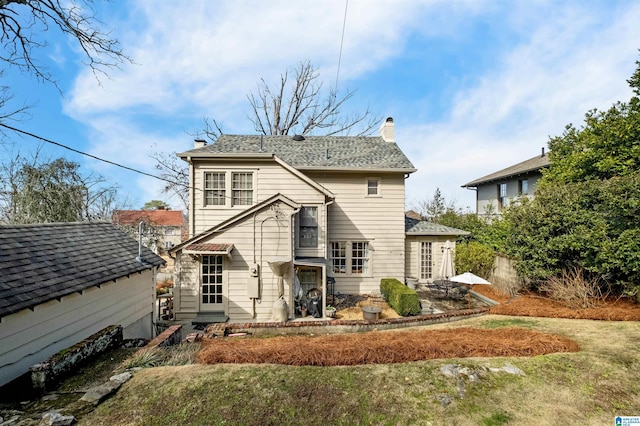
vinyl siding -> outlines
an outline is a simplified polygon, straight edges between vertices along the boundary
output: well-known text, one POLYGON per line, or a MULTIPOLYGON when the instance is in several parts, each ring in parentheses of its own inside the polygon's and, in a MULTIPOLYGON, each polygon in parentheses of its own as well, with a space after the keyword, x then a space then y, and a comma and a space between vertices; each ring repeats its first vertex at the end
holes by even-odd
POLYGON ((336 274, 335 292, 361 294, 379 291, 380 279, 388 277, 404 279, 404 207, 405 203, 404 174, 398 173, 369 173, 330 172, 322 173, 315 172, 306 174, 335 194, 335 202, 328 207, 328 241, 368 241, 370 245, 370 263, 371 273, 366 276, 355 276, 336 274), (367 196, 367 178, 380 178, 380 196, 367 196))
MULTIPOLYGON (((432 242, 432 278, 426 280, 420 279, 421 283, 429 282, 433 282, 433 280, 438 279, 438 273, 441 266, 443 255, 443 248, 447 239, 451 242, 453 249, 452 253, 455 258, 455 237, 451 236, 419 236, 407 235, 406 240, 405 265, 406 277, 420 278, 421 272, 420 268, 421 266, 421 242, 432 242)), ((465 271, 458 271, 455 273, 460 273, 465 271)))
POLYGON ((514 178, 496 181, 490 183, 478 185, 477 190, 477 214, 482 215, 486 214, 487 209, 491 204, 493 207, 493 212, 498 213, 498 184, 507 183, 507 191, 506 195, 510 202, 519 196, 519 180, 528 179, 528 197, 532 198, 537 186, 537 184, 542 175, 537 172, 528 174, 522 175, 514 178))
MULTIPOLYGON (((226 257, 223 267, 224 273, 223 297, 226 314, 232 321, 253 320, 253 300, 248 297, 247 289, 249 278, 249 266, 255 262, 259 265, 261 281, 260 286, 260 298, 256 304, 256 320, 270 320, 272 316, 272 306, 277 297, 277 279, 270 269, 268 261, 278 259, 292 259, 292 245, 293 209, 281 203, 277 203, 282 215, 279 221, 274 219, 274 213, 268 205, 255 215, 235 223, 227 229, 214 235, 201 243, 232 243, 234 247, 231 258, 226 257)), ((193 317, 199 311, 200 273, 200 264, 193 260, 191 256, 181 252, 178 256, 179 262, 178 296, 175 301, 177 320, 193 317)), ((285 297, 291 307, 290 301, 293 267, 285 278, 285 297)))
POLYGON ((28 372, 29 367, 43 361, 56 353, 77 343, 110 325, 123 325, 125 338, 141 337, 152 338, 152 322, 155 293, 154 271, 149 271, 85 290, 82 294, 76 293, 35 307, 33 311, 23 310, 2 319, 0 323, 0 385, 28 372), (146 326, 141 326, 140 319, 147 319, 146 326))
MULTIPOLYGON (((195 188, 204 188, 204 171, 245 171, 254 173, 254 205, 278 193, 286 196, 296 202, 302 204, 319 204, 324 202, 324 195, 304 181, 276 163, 271 161, 236 162, 232 164, 211 162, 204 163, 196 162, 193 171, 194 183, 195 188)), ((204 191, 196 189, 193 193, 194 198, 193 209, 189 214, 195 218, 194 231, 191 236, 196 235, 241 212, 251 206, 237 206, 233 207, 211 206, 204 207, 204 191)), ((227 196, 230 196, 229 184, 227 184, 227 196)))

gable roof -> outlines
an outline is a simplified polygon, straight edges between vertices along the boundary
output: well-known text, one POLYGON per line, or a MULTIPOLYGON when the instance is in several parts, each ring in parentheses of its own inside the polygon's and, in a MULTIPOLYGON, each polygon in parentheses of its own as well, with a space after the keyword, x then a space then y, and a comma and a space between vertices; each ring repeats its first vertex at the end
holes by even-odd
POLYGON ((249 216, 267 206, 277 202, 282 202, 293 208, 300 208, 303 206, 279 193, 277 193, 269 198, 260 202, 237 214, 223 221, 211 228, 173 247, 168 251, 171 253, 175 253, 188 247, 197 247, 197 242, 198 243, 215 233, 249 216))
POLYGON ((405 233, 408 235, 446 235, 450 236, 469 235, 470 232, 446 226, 431 222, 420 220, 405 216, 405 233))
POLYGON ((326 170, 399 171, 410 173, 417 171, 413 165, 395 143, 384 141, 381 137, 355 136, 304 136, 304 140, 296 141, 291 136, 251 135, 221 135, 214 143, 195 149, 178 154, 181 158, 193 157, 245 156, 249 154, 260 155, 273 154, 297 169, 318 170, 326 170))
POLYGON ((154 225, 161 226, 171 226, 180 227, 183 223, 183 216, 181 211, 176 210, 155 209, 157 210, 115 210, 113 216, 113 223, 121 225, 138 225, 140 221, 144 220, 154 225))
POLYGON ((37 305, 56 299, 136 273, 144 271, 164 264, 164 260, 145 247, 142 248, 142 262, 137 262, 138 250, 138 242, 110 223, 97 223, 60 223, 29 225, 0 226, 0 318, 37 305))
POLYGON ((461 187, 475 187, 479 185, 520 175, 527 173, 539 171, 544 168, 548 167, 550 163, 548 153, 545 153, 529 159, 506 168, 477 179, 463 185, 461 187))

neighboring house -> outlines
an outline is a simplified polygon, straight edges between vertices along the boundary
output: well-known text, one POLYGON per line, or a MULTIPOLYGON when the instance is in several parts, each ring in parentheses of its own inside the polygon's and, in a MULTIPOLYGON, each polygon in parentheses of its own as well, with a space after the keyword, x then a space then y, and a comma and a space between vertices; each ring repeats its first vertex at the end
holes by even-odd
POLYGON ((110 223, 58 223, 56 224, 0 226, 0 386, 25 373, 33 365, 111 325, 122 325, 125 338, 152 338, 155 295, 155 274, 164 261, 145 247, 140 248, 137 242, 110 223))
MULTIPOLYGON (((380 137, 290 136, 246 136, 222 135, 211 146, 197 140, 195 149, 177 155, 189 163, 190 180, 189 239, 169 251, 176 256, 174 295, 174 312, 177 320, 215 314, 222 320, 244 321, 272 319, 273 307, 280 293, 276 271, 283 270, 284 291, 289 317, 294 317, 299 296, 315 288, 322 292, 323 309, 329 293, 365 294, 379 291, 380 279, 388 277, 405 278, 405 179, 416 170, 394 141, 394 122, 390 118, 382 125, 380 137)), ((411 245, 420 240, 440 241, 440 235, 415 234, 410 237, 411 245)))
POLYGON ((118 210, 114 211, 112 218, 113 223, 122 228, 136 239, 138 238, 139 225, 141 221, 145 222, 142 241, 144 245, 156 253, 162 256, 167 263, 169 271, 173 269, 173 260, 167 254, 169 249, 177 245, 182 241, 183 221, 183 215, 181 211, 175 210, 168 210, 161 207, 154 210, 118 210))
POLYGON ((543 147, 540 155, 464 184, 462 187, 476 191, 476 214, 483 215, 500 214, 503 208, 507 207, 512 200, 520 196, 533 197, 538 181, 542 176, 541 170, 549 166, 549 158, 543 147))

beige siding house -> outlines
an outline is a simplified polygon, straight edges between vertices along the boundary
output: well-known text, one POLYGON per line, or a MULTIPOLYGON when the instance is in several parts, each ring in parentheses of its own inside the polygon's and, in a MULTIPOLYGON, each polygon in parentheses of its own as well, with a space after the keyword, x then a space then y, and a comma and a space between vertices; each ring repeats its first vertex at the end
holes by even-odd
POLYGON ((151 338, 153 332, 152 323, 154 316, 155 274, 164 261, 145 247, 139 252, 138 243, 110 223, 65 223, 37 225, 0 226, 0 386, 28 372, 30 366, 41 362, 63 349, 70 347, 97 332, 111 325, 122 325, 125 338, 151 338))
MULTIPOLYGON (((190 239, 170 250, 176 258, 176 275, 174 305, 176 319, 232 321, 268 321, 275 317, 275 307, 286 303, 287 317, 292 318, 300 314, 299 307, 310 303, 318 292, 322 297, 318 316, 322 316, 329 294, 334 293, 364 294, 378 291, 381 278, 393 277, 404 280, 407 263, 405 255, 405 179, 416 170, 395 142, 393 120, 388 118, 382 126, 380 137, 270 136, 249 136, 223 135, 210 145, 198 140, 194 149, 177 155, 189 163, 191 183, 189 222, 190 239), (279 285, 276 264, 281 268, 283 285, 279 285)), ((437 241, 440 236, 414 235, 413 240, 430 239, 437 241)))
POLYGON ((461 186, 476 191, 476 214, 485 215, 501 214, 502 209, 506 207, 515 199, 520 196, 533 197, 538 181, 542 176, 541 170, 549 166, 549 160, 548 153, 544 153, 544 147, 539 155, 467 183, 461 186))

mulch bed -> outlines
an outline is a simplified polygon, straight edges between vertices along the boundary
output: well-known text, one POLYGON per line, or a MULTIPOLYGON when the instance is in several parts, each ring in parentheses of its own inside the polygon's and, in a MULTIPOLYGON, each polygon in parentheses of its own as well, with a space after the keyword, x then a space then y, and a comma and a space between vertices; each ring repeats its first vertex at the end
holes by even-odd
POLYGON ((203 343, 203 348, 197 355, 198 362, 205 364, 228 363, 268 363, 300 366, 304 365, 325 366, 398 363, 433 359, 475 357, 532 356, 558 352, 575 352, 580 349, 577 343, 565 337, 531 330, 514 327, 487 330, 487 329, 465 327, 452 330, 434 330, 379 332, 309 337, 305 336, 238 339, 206 339, 203 343))
POLYGON ((506 303, 494 306, 490 310, 491 314, 519 316, 531 316, 557 318, 580 319, 624 321, 640 321, 640 305, 628 299, 610 300, 604 302, 599 306, 595 308, 575 309, 567 307, 548 298, 539 296, 534 294, 524 294, 513 299, 506 303))

